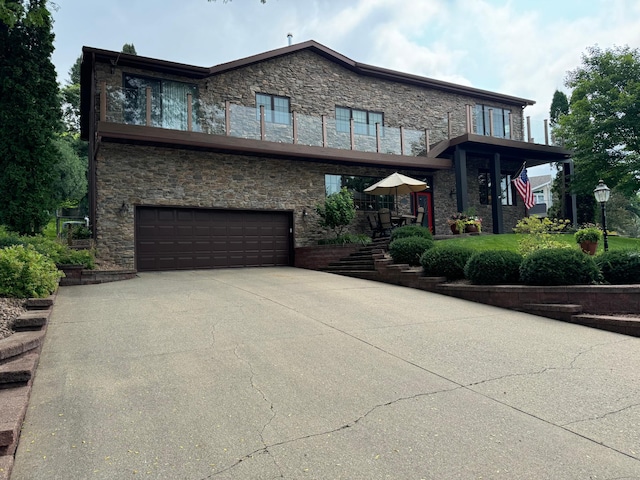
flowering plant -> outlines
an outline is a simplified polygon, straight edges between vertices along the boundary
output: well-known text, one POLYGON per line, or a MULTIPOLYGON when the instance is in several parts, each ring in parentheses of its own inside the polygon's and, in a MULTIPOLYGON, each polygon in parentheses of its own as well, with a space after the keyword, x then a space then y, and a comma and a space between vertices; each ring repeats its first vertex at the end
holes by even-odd
POLYGON ((455 224, 455 228, 458 232, 463 233, 468 225, 475 225, 480 233, 481 229, 482 219, 478 217, 474 214, 470 212, 457 212, 452 214, 447 221, 450 226, 455 224))

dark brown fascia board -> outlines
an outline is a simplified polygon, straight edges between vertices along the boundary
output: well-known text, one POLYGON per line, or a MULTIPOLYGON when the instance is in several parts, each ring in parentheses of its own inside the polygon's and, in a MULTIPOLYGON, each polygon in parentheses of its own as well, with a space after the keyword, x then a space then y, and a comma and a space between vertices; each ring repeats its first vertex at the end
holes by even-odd
POLYGON ((443 91, 523 107, 536 104, 531 100, 451 83, 356 62, 345 56, 313 40, 304 42, 276 49, 218 65, 208 68, 192 66, 133 55, 87 47, 83 47, 83 52, 94 53, 96 60, 110 62, 114 60, 120 65, 152 70, 195 78, 202 78, 245 67, 254 64, 304 50, 310 50, 352 71, 361 75, 443 91))
POLYGON ((429 157, 437 157, 443 154, 448 150, 460 145, 468 149, 469 146, 493 147, 501 148, 524 157, 528 156, 539 159, 544 158, 550 158, 550 161, 560 161, 568 159, 572 156, 572 152, 561 147, 520 141, 495 137, 467 133, 452 139, 441 142, 431 149, 428 154, 429 157))
POLYGON ((452 169, 452 163, 450 159, 406 156, 385 154, 292 144, 287 144, 194 132, 161 129, 152 127, 119 124, 99 121, 97 135, 104 141, 112 140, 127 143, 137 143, 159 145, 167 147, 189 148, 213 151, 222 151, 242 155, 267 156, 273 158, 288 158, 365 165, 420 169, 452 169))

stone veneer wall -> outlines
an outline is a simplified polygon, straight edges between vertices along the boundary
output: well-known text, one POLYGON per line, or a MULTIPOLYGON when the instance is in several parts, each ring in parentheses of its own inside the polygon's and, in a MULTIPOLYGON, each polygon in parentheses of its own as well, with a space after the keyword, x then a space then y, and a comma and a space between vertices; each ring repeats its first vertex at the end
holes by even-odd
POLYGON ((139 69, 115 67, 111 74, 111 64, 98 64, 96 74, 97 85, 104 80, 109 88, 122 88, 123 73, 182 81, 197 85, 199 98, 203 105, 202 111, 209 115, 215 108, 224 110, 225 101, 248 107, 256 107, 255 94, 260 93, 289 97, 291 110, 306 115, 317 117, 324 115, 335 118, 335 106, 383 112, 385 126, 422 130, 430 128, 432 144, 447 137, 447 113, 452 112, 452 127, 453 137, 465 133, 466 112, 465 105, 485 104, 511 110, 514 139, 523 140, 523 113, 521 107, 497 102, 490 102, 477 98, 359 75, 311 51, 304 50, 292 54, 268 60, 200 80, 160 74, 139 69))
MULTIPOLYGON (((332 235, 318 226, 315 206, 325 200, 325 174, 376 176, 384 177, 392 171, 378 168, 357 167, 280 159, 273 159, 208 152, 201 152, 158 147, 101 143, 97 157, 97 216, 96 220, 97 250, 100 257, 117 263, 126 268, 134 268, 134 218, 136 205, 171 206, 294 211, 294 247, 316 244, 317 240, 332 235), (123 216, 119 211, 123 202, 132 207, 123 216), (307 210, 307 216, 303 218, 302 211, 307 210)), ((369 229, 364 215, 361 211, 351 227, 353 233, 368 233, 369 229)), ((413 172, 424 177, 426 172, 413 172)))

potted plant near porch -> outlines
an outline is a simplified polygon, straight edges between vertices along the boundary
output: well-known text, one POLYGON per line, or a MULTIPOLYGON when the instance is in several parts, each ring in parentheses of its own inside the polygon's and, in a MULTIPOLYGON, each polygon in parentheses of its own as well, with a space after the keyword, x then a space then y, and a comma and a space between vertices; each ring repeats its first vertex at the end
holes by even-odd
POLYGON ((582 228, 575 232, 574 236, 576 241, 580 246, 583 252, 587 253, 594 256, 597 249, 598 241, 602 238, 602 233, 600 229, 594 226, 587 226, 582 228))

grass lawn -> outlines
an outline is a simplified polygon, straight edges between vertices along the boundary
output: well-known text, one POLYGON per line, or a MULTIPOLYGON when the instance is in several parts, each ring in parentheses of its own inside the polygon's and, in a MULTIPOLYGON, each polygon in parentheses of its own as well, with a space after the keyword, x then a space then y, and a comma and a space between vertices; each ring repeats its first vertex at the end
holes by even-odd
MULTIPOLYGON (((490 234, 488 235, 475 235, 453 236, 445 240, 439 240, 436 244, 440 241, 444 241, 461 245, 477 250, 508 250, 517 252, 519 239, 525 236, 520 234, 490 234)), ((623 249, 629 249, 640 250, 640 239, 614 236, 608 236, 608 245, 610 250, 623 249)), ((553 236, 554 240, 579 248, 575 241, 573 234, 558 234, 553 236)), ((604 252, 604 244, 602 240, 598 244, 597 254, 604 252)))

